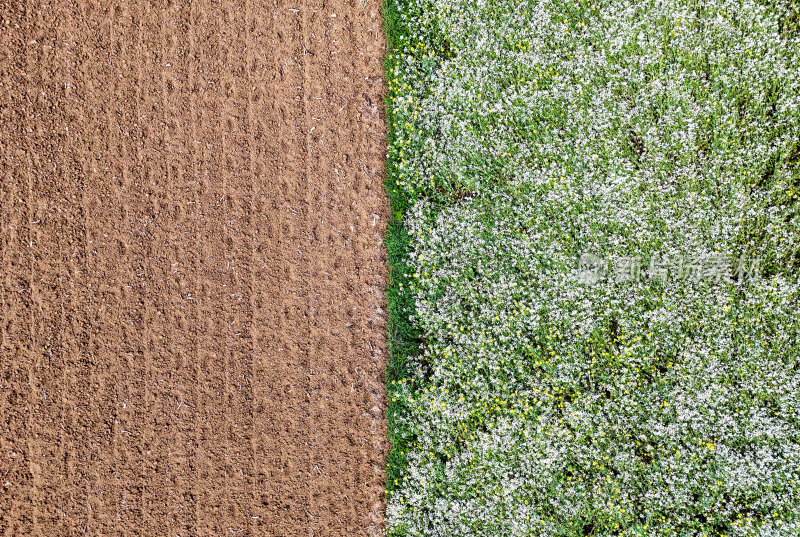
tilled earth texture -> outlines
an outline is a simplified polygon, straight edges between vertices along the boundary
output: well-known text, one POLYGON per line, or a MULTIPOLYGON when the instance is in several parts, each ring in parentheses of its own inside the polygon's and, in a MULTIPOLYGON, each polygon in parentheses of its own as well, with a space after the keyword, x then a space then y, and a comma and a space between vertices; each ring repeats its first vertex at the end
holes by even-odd
POLYGON ((386 361, 383 292, 386 275, 382 238, 387 211, 382 174, 385 134, 381 112, 384 39, 377 0, 181 0, 141 1, 61 0, 16 2, 1 0, 0 13, 0 536, 341 536, 378 534, 382 525, 385 443, 383 370, 386 361))

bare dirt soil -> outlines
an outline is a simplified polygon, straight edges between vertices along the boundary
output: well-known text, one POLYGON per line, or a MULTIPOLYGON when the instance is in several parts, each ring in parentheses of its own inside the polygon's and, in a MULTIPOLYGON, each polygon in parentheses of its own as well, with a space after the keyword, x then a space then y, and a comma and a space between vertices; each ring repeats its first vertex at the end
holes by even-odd
POLYGON ((5 536, 340 536, 377 534, 382 526, 385 442, 383 370, 385 365, 383 290, 386 275, 382 242, 387 209, 382 182, 385 133, 381 115, 383 36, 377 0, 51 0, 19 2, 0 0, 0 535, 5 536))

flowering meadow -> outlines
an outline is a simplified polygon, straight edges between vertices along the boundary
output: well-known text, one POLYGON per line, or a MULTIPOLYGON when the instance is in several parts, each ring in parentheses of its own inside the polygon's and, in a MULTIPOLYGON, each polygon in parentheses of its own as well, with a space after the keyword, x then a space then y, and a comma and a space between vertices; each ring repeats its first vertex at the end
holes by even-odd
POLYGON ((388 188, 394 210, 387 241, 390 257, 390 440, 387 531, 390 536, 800 536, 800 46, 800 5, 790 0, 672 0, 633 2, 534 0, 387 0, 390 145, 388 188))

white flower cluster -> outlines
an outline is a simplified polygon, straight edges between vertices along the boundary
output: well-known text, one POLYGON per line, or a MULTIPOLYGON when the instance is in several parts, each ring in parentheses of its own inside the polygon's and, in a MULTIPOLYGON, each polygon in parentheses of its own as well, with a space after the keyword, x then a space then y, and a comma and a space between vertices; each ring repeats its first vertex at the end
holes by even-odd
POLYGON ((415 306, 411 319, 424 335, 420 355, 410 360, 407 378, 390 386, 392 399, 402 403, 390 426, 408 439, 403 478, 389 488, 388 533, 397 536, 800 536, 800 39, 800 7, 788 0, 653 0, 644 2, 532 0, 412 0, 396 5, 399 46, 388 63, 393 140, 389 149, 393 194, 408 201, 403 221, 411 238, 408 279, 415 306), (759 260, 760 278, 640 278, 587 281, 574 277, 586 252, 604 259, 716 256, 759 260))

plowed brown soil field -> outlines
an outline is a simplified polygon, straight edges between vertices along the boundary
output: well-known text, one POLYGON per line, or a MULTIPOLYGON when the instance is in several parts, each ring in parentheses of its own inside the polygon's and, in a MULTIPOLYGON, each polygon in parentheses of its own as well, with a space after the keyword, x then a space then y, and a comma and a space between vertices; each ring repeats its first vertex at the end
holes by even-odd
POLYGON ((385 363, 383 293, 385 274, 382 238, 387 210, 382 181, 385 134, 381 113, 383 38, 378 0, 84 0, 0 1, 0 536, 336 536, 377 534, 382 526, 385 441, 383 371, 385 363))

